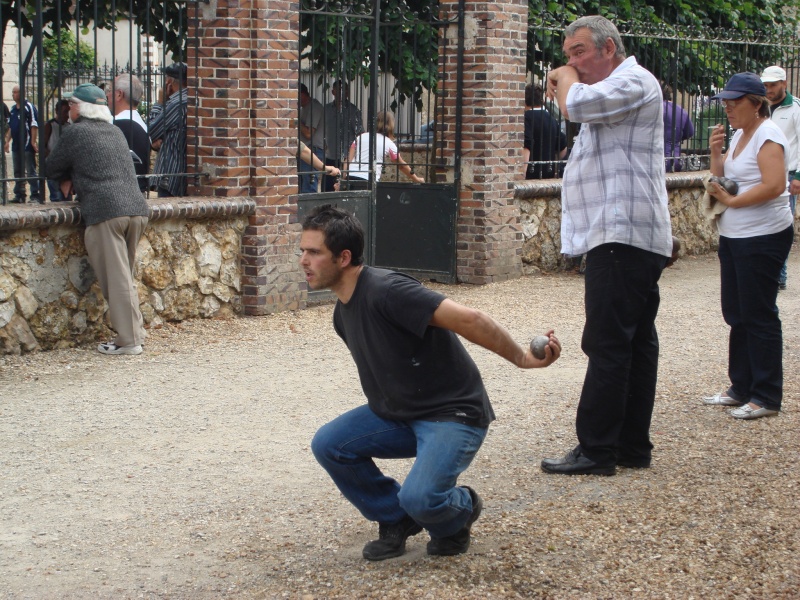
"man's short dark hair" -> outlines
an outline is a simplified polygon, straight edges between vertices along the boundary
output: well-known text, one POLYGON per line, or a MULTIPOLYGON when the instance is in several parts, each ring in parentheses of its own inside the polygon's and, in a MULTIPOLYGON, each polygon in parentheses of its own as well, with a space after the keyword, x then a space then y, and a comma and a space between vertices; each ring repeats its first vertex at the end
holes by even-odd
POLYGON ((301 94, 310 95, 307 86, 304 84, 300 84, 300 92, 301 94))
POLYGON ((528 84, 525 89, 525 102, 526 106, 537 107, 543 106, 544 102, 544 95, 542 86, 538 84, 528 84))
POLYGON ((335 257, 339 257, 343 250, 349 250, 351 254, 351 265, 356 266, 361 265, 363 261, 364 239, 363 227, 356 217, 331 205, 322 205, 312 210, 305 218, 302 225, 303 231, 312 230, 324 232, 325 244, 335 257))
POLYGON ((338 88, 340 92, 343 92, 345 96, 349 97, 349 90, 350 88, 348 83, 340 79, 333 82, 333 87, 338 88))

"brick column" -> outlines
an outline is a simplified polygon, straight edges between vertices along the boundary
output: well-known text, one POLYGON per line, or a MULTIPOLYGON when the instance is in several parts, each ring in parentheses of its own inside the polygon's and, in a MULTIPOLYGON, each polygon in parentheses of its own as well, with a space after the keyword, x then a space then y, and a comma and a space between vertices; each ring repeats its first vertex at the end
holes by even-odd
MULTIPOLYGON (((190 22, 190 37, 197 33, 199 48, 190 48, 189 71, 193 78, 196 65, 198 78, 197 141, 200 151, 200 171, 208 174, 191 193, 204 196, 251 196, 257 203, 256 214, 251 217, 242 242, 242 272, 243 302, 246 314, 260 315, 303 307, 306 299, 306 286, 295 257, 301 228, 296 222, 296 130, 290 126, 297 113, 298 41, 299 3, 283 0, 211 0, 210 4, 198 3, 197 15, 190 22)), ((189 149, 194 147, 195 139, 190 136, 189 149)), ((189 120, 196 118, 190 106, 189 120)), ((190 89, 194 89, 195 81, 189 80, 190 89)))
MULTIPOLYGON (((521 256, 523 237, 519 211, 513 202, 514 182, 522 178, 524 172, 520 163, 522 150, 528 3, 523 0, 504 0, 490 4, 466 1, 464 53, 460 55, 452 45, 457 44, 458 25, 451 25, 447 34, 447 61, 440 61, 440 78, 449 96, 456 90, 459 57, 463 60, 464 83, 460 207, 457 244, 457 272, 459 281, 480 284, 517 278, 522 274, 521 256)), ((454 142, 455 102, 445 102, 445 122, 449 127, 444 139, 451 148, 454 142)), ((457 0, 442 0, 440 7, 455 16, 459 4, 457 0)))

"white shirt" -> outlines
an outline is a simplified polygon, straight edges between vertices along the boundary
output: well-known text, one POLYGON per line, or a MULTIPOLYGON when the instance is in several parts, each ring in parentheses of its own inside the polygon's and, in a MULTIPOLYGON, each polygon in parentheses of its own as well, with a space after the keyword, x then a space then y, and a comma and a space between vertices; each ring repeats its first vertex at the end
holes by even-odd
POLYGON ((114 116, 114 121, 122 121, 126 119, 129 119, 135 123, 141 125, 143 130, 147 131, 147 125, 144 121, 139 113, 131 108, 127 110, 122 110, 114 116))
MULTIPOLYGON (((353 160, 349 165, 349 177, 353 177, 361 179, 369 179, 370 152, 369 139, 369 133, 365 133, 358 136, 351 147, 355 147, 355 154, 353 160)), ((383 164, 387 157, 392 161, 397 161, 399 156, 398 149, 394 141, 381 134, 376 134, 375 179, 378 182, 381 177, 383 164)))
MULTIPOLYGON (((738 208, 729 207, 721 214, 718 225, 719 235, 731 238, 744 238, 779 233, 791 225, 793 220, 790 210, 788 188, 783 193, 774 199, 754 205, 738 208)), ((765 142, 774 141, 786 149, 788 143, 785 136, 777 125, 772 120, 764 120, 755 132, 747 144, 734 159, 733 155, 743 134, 742 130, 736 131, 732 139, 723 165, 725 177, 737 181, 740 194, 761 182, 762 178, 756 156, 765 142)), ((790 158, 788 153, 784 152, 784 169, 788 172, 790 158)))
POLYGON ((786 96, 779 106, 774 108, 771 115, 771 120, 777 124, 786 137, 789 145, 785 148, 785 152, 789 160, 789 170, 797 172, 800 171, 800 99, 794 97, 787 92, 786 96))
POLYGON ((627 57, 606 79, 591 85, 578 83, 571 86, 566 102, 571 121, 583 123, 566 166, 562 186, 562 254, 579 255, 605 243, 621 243, 670 257, 672 250, 672 237, 665 177, 662 94, 658 82, 651 73, 639 65, 634 57, 627 57))
POLYGON ((132 120, 140 125, 144 130, 145 132, 149 131, 146 124, 138 112, 138 111, 132 109, 128 109, 119 112, 114 118, 116 120, 132 120))

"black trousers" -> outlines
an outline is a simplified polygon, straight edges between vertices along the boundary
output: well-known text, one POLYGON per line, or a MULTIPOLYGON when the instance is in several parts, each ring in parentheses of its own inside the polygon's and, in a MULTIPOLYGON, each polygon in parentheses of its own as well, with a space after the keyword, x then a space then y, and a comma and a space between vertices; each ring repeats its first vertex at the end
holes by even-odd
POLYGON ((599 246, 587 252, 585 279, 585 303, 586 321, 582 338, 582 350, 590 358, 577 412, 576 425, 577 437, 583 453, 589 458, 601 464, 614 464, 618 458, 633 460, 649 460, 653 446, 648 437, 655 397, 659 348, 655 322, 660 300, 658 282, 668 257, 622 244, 613 243, 599 246))

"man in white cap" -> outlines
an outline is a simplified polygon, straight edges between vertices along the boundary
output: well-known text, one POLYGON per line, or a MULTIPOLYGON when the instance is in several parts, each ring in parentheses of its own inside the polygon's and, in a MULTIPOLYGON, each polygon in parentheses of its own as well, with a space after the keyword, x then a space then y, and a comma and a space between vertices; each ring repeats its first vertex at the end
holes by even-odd
MULTIPOLYGON (((778 65, 766 67, 760 77, 767 90, 767 98, 770 103, 771 118, 780 128, 788 139, 790 147, 785 150, 790 163, 789 178, 790 207, 793 215, 795 214, 796 204, 796 197, 800 192, 800 99, 793 97, 787 90, 786 71, 778 65)), ((779 289, 786 289, 787 277, 787 267, 785 263, 780 274, 779 289)))

